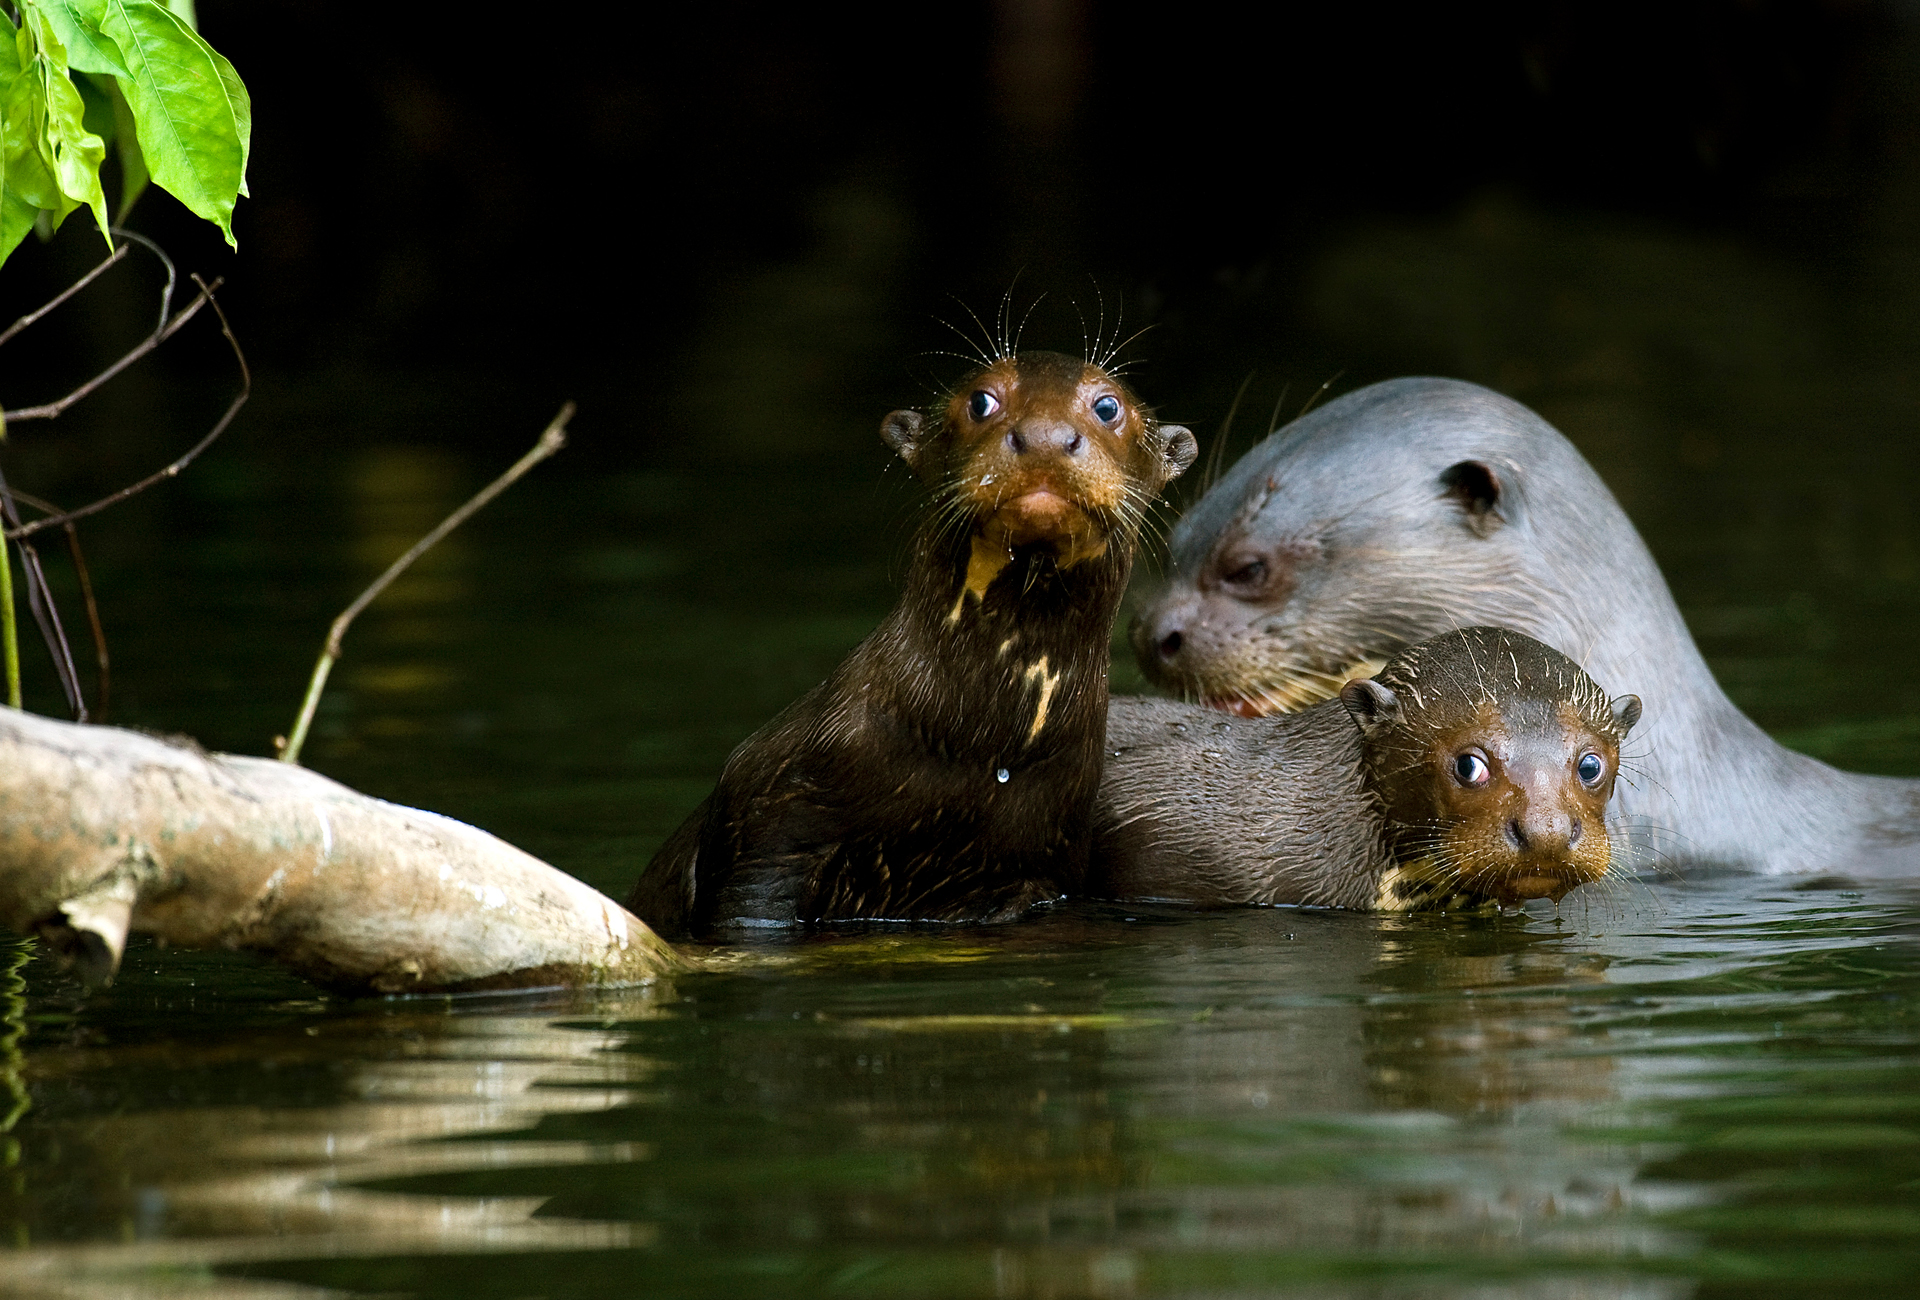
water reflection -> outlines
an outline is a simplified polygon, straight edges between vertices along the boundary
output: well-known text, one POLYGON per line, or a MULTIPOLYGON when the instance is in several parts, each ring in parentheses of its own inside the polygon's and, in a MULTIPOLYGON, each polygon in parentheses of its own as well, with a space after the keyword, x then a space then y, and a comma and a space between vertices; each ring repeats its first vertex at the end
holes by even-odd
POLYGON ((1897 1189, 1920 1177, 1920 1053, 1910 1011, 1920 990, 1920 899, 1731 878, 1651 888, 1638 903, 1581 916, 1369 917, 1274 911, 1210 916, 1091 908, 968 935, 854 934, 744 952, 647 995, 545 1004, 270 1004, 207 1027, 130 1032, 128 1009, 35 1033, 19 1064, 36 1106, 21 1119, 0 1286, 32 1294, 108 1295, 188 1269, 208 1295, 284 1283, 462 1297, 542 1293, 563 1267, 571 1294, 872 1291, 967 1296, 1144 1296, 1226 1291, 1314 1295, 1677 1296, 1748 1270, 1790 1287, 1851 1240, 1872 1244, 1847 1265, 1858 1276, 1888 1277, 1916 1235, 1897 1189))
MULTIPOLYGON (((533 1130, 543 1121, 630 1104, 649 1085, 657 1064, 638 1053, 609 1051, 622 1036, 521 1011, 463 1013, 426 1003, 418 1007, 325 1018, 311 1024, 186 1048, 171 1039, 127 1048, 81 1046, 36 1052, 24 1060, 21 1075, 58 1117, 22 1126, 9 1211, 14 1249, 0 1254, 0 1289, 12 1294, 104 1295, 162 1289, 183 1265, 207 1294, 252 1293, 261 1287, 211 1283, 204 1270, 272 1259, 626 1248, 653 1240, 646 1222, 587 1222, 538 1213, 546 1195, 432 1195, 382 1190, 379 1183, 450 1173, 545 1170, 647 1160, 652 1152, 635 1143, 540 1138, 533 1130), (163 1099, 194 1091, 194 1075, 210 1070, 233 1071, 245 1100, 175 1107, 163 1099), (114 1080, 139 1079, 127 1109, 90 1114, 88 1092, 114 1080)), ((638 993, 606 1009, 631 1022, 657 1014, 654 993, 638 993)))

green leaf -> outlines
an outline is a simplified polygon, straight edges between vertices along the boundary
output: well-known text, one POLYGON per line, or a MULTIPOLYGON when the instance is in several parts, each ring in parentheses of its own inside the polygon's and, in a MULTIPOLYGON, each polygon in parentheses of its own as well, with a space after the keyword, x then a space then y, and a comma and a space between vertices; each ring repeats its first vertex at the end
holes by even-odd
MULTIPOLYGON (((22 6, 23 27, 39 46, 32 75, 36 75, 41 85, 43 110, 37 147, 65 199, 87 205, 93 212, 102 235, 111 250, 112 243, 99 171, 105 156, 105 141, 85 128, 85 102, 69 75, 66 49, 48 15, 53 7, 29 3, 22 6)), ((63 203, 54 224, 72 208, 63 203)))
POLYGON ((47 112, 42 80, 36 73, 36 50, 30 33, 22 29, 6 41, 0 77, 0 170, 7 196, 27 206, 26 224, 31 225, 37 212, 42 209, 58 211, 63 217, 75 204, 62 193, 43 155, 44 125, 47 112))
POLYGON ((23 0, 22 12, 35 11, 56 36, 66 51, 69 66, 78 71, 125 77, 129 74, 117 46, 99 30, 106 7, 106 0, 23 0))
POLYGON ((154 0, 105 0, 100 31, 116 45, 130 74, 121 84, 132 112, 145 162, 153 181, 171 192, 196 214, 216 223, 232 246, 231 216, 237 196, 244 193, 251 127, 250 100, 231 64, 200 38, 182 18, 154 0))
POLYGON ((4 260, 34 226, 40 209, 28 193, 57 200, 57 191, 33 144, 38 135, 33 125, 39 109, 36 80, 23 72, 22 58, 32 59, 31 40, 16 30, 4 13, 0 13, 0 262, 4 260))
POLYGON ((0 262, 3 262, 33 228, 38 209, 19 196, 15 191, 10 188, 0 192, 0 262))
POLYGON ((116 126, 114 140, 121 167, 122 187, 115 221, 123 224, 132 206, 148 186, 150 177, 131 110, 117 82, 109 82, 110 97, 116 126))
POLYGON ((0 263, 4 261, 32 227, 36 208, 18 192, 18 187, 27 180, 23 172, 14 172, 9 185, 12 155, 25 149, 25 129, 15 125, 12 102, 16 88, 26 78, 21 77, 20 37, 4 11, 0 11, 0 263), (16 137, 21 143, 15 148, 16 137))
POLYGON ((117 125, 113 111, 111 95, 115 83, 112 77, 89 73, 81 73, 73 78, 85 106, 84 124, 87 130, 101 137, 104 142, 111 144, 114 139, 117 125))

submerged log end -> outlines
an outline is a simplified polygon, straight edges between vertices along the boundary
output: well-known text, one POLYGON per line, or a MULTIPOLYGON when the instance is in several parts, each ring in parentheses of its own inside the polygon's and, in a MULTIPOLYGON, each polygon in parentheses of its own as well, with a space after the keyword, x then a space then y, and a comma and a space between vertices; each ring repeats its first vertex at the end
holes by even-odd
MULTIPOLYGON (((482 962, 451 963, 434 959, 440 954, 423 951, 393 961, 357 979, 330 960, 304 972, 308 978, 342 992, 396 995, 475 992, 547 988, 607 988, 638 985, 690 968, 689 963, 638 919, 597 893, 593 900, 603 912, 601 943, 596 947, 592 940, 554 944, 554 933, 544 926, 495 970, 481 970, 482 962), (552 953, 556 946, 575 950, 576 955, 537 961, 537 954, 552 953)), ((561 925, 552 929, 563 934, 576 926, 561 925)))

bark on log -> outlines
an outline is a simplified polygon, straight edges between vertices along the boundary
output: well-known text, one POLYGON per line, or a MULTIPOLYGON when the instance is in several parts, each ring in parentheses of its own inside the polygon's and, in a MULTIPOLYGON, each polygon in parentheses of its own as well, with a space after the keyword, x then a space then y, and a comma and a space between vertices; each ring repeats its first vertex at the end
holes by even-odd
POLYGON ((686 967, 670 946, 610 898, 488 833, 455 820, 364 796, 305 768, 264 759, 207 753, 190 744, 115 728, 78 725, 0 707, 0 924, 45 939, 96 983, 112 977, 130 931, 150 932, 173 944, 254 951, 336 991, 387 993, 634 984, 686 967))

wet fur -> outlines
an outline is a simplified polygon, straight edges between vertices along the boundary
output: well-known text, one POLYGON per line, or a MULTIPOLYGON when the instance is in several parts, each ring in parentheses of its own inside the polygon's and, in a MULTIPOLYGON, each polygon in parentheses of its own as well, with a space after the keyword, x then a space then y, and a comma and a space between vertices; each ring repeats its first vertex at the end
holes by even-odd
POLYGON ((1176 901, 1206 907, 1298 904, 1363 909, 1373 905, 1381 875, 1390 867, 1381 802, 1363 780, 1360 733, 1340 702, 1328 702, 1298 713, 1248 720, 1172 700, 1122 697, 1110 702, 1107 732, 1107 766, 1096 813, 1095 875, 1088 888, 1095 896, 1176 901))

